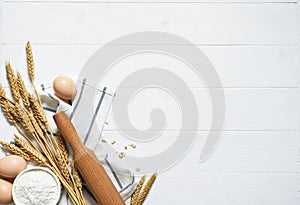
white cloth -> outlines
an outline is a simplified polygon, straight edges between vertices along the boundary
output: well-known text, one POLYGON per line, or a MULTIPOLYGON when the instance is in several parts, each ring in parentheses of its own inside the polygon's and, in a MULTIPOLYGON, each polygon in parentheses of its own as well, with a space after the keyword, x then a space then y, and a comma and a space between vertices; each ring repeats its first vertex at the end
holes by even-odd
MULTIPOLYGON (((124 200, 125 201, 130 197, 134 190, 136 186, 135 178, 133 172, 125 169, 121 167, 116 163, 110 162, 109 157, 106 153, 104 153, 100 146, 96 146, 93 150, 101 163, 106 169, 107 173, 124 200)), ((57 129, 54 121, 52 117, 56 112, 63 111, 69 116, 72 115, 73 107, 67 103, 61 100, 55 96, 51 85, 47 86, 41 84, 41 89, 40 93, 44 108, 46 112, 47 117, 52 128, 55 132, 57 129)), ((107 115, 111 106, 113 96, 115 95, 106 91, 108 90, 98 89, 99 93, 102 93, 103 98, 101 107, 98 113, 101 119, 97 120, 98 125, 100 123, 103 127, 106 121, 107 115)), ((84 195, 86 200, 89 205, 97 204, 93 198, 91 194, 84 184, 84 195)), ((68 198, 66 191, 63 191, 59 205, 67 205, 72 204, 68 198)), ((100 139, 94 139, 93 143, 100 144, 100 139)))

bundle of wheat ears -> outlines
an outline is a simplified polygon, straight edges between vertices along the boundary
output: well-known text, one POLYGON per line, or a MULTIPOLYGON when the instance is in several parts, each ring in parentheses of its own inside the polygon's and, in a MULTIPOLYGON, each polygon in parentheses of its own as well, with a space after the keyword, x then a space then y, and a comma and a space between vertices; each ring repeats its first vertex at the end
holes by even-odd
POLYGON ((146 178, 146 175, 142 176, 138 184, 137 185, 135 190, 131 197, 131 201, 130 205, 142 205, 146 198, 157 176, 157 173, 153 173, 155 174, 152 174, 148 181, 147 181, 145 185, 144 184, 146 178), (144 188, 142 190, 143 184, 144 186, 144 188))
POLYGON ((12 99, 8 99, 2 86, 0 83, 0 99, 1 107, 8 121, 15 126, 19 134, 14 136, 15 145, 6 142, 0 141, 1 146, 14 154, 21 156, 25 159, 37 163, 38 165, 50 168, 56 175, 62 183, 74 205, 87 205, 82 193, 82 183, 78 172, 73 162, 72 161, 69 169, 68 162, 68 152, 66 148, 64 140, 60 134, 56 132, 56 137, 53 133, 46 117, 39 94, 35 86, 34 81, 35 71, 32 50, 29 41, 26 46, 27 65, 29 77, 34 91, 32 94, 27 90, 21 75, 19 71, 16 75, 9 62, 5 63, 7 77, 12 95, 12 99))

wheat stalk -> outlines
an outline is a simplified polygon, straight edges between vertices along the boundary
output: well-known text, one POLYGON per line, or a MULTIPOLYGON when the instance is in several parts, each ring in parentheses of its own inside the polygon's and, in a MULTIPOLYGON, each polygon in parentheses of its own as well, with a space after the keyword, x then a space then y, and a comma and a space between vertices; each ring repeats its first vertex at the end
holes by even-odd
POLYGON ((37 101, 32 94, 29 94, 29 99, 31 106, 33 112, 35 116, 37 116, 38 119, 47 126, 48 125, 48 121, 44 111, 40 104, 37 101))
POLYGON ((38 116, 34 115, 34 117, 36 121, 40 127, 44 132, 47 132, 47 129, 44 123, 39 120, 38 116))
POLYGON ((38 92, 34 83, 35 75, 35 71, 33 55, 31 45, 29 41, 28 41, 26 45, 26 52, 27 64, 27 68, 29 76, 31 80, 32 84, 34 88, 34 90, 38 99, 39 104, 42 105, 42 103, 38 92))
POLYGON ((33 96, 30 93, 29 98, 31 105, 31 109, 34 115, 29 115, 31 122, 37 133, 40 137, 43 137, 45 133, 45 135, 52 148, 52 149, 54 156, 59 155, 61 154, 56 152, 59 148, 55 140, 51 130, 47 119, 45 113, 43 109, 38 103, 33 96), (51 132, 51 138, 47 132, 47 127, 45 126, 48 126, 48 127, 51 132), (42 130, 46 131, 44 133, 42 130))
POLYGON ((15 77, 13 69, 11 67, 10 63, 8 62, 5 63, 6 68, 6 72, 7 78, 9 82, 13 98, 15 99, 15 101, 19 103, 20 101, 20 95, 17 83, 16 77, 15 77))
POLYGON ((60 132, 57 132, 56 135, 58 145, 61 152, 64 157, 64 158, 67 163, 69 162, 69 155, 68 151, 66 147, 65 141, 60 132))
POLYGON ((41 137, 45 136, 44 135, 43 131, 42 130, 34 117, 32 113, 28 114, 28 115, 31 123, 34 128, 35 132, 41 137))
POLYGON ((0 141, 0 143, 2 146, 13 154, 18 155, 22 157, 26 160, 29 160, 30 159, 29 155, 22 151, 21 149, 14 145, 3 141, 0 141))
POLYGON ((26 142, 16 135, 15 136, 14 140, 16 144, 17 145, 18 145, 22 151, 28 154, 30 158, 31 161, 35 161, 36 162, 42 166, 48 165, 46 164, 47 160, 42 154, 39 150, 26 143, 26 142))
POLYGON ((35 130, 31 123, 30 118, 29 118, 27 113, 26 112, 21 106, 22 105, 16 104, 15 107, 17 115, 19 119, 20 124, 28 131, 31 133, 34 133, 35 131, 35 130))
POLYGON ((144 174, 140 180, 134 192, 131 197, 131 203, 129 204, 133 205, 136 205, 137 203, 138 197, 144 183, 145 179, 146 176, 144 174))
POLYGON ((52 141, 48 135, 46 133, 46 137, 44 136, 44 132, 43 132, 35 118, 32 113, 29 113, 28 116, 31 124, 35 131, 34 134, 36 140, 40 140, 48 151, 49 151, 49 154, 53 157, 55 156, 54 147, 52 141), (50 146, 47 142, 47 139, 50 144, 50 146))
POLYGON ((20 95, 21 95, 24 106, 29 110, 30 108, 29 94, 27 90, 24 82, 20 73, 18 71, 17 74, 17 84, 19 89, 20 95))
MULTIPOLYGON (((84 198, 82 190, 82 180, 77 168, 75 164, 74 159, 72 159, 70 163, 70 165, 72 169, 74 181, 76 186, 79 190, 80 194, 82 197, 82 199, 85 199, 84 198)), ((87 203, 83 200, 82 201, 82 203, 85 205, 87 205, 87 203)))
MULTIPOLYGON (((31 107, 31 109, 33 113, 35 118, 38 125, 37 127, 39 127, 45 131, 45 134, 53 149, 54 153, 55 156, 59 156, 61 154, 59 151, 59 147, 53 134, 51 128, 49 124, 44 110, 42 106, 37 101, 32 94, 29 94, 29 99, 31 107), (49 135, 47 131, 49 131, 50 134, 49 135)), ((43 136, 41 133, 38 135, 43 136)))
POLYGON ((145 186, 139 196, 137 203, 137 205, 142 205, 148 194, 157 176, 157 173, 154 173, 150 178, 145 185, 145 186))

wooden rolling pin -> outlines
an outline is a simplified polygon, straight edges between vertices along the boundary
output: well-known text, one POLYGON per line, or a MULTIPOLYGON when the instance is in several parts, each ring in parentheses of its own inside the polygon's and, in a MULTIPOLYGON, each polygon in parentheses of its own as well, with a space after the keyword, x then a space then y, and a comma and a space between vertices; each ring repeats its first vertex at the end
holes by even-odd
POLYGON ((72 149, 74 153, 74 161, 81 175, 87 184, 90 190, 93 194, 97 201, 99 205, 125 205, 125 204, 122 198, 112 182, 103 167, 97 159, 92 151, 86 148, 81 141, 73 125, 66 114, 63 112, 59 112, 53 116, 55 122, 59 130, 66 141, 72 149))

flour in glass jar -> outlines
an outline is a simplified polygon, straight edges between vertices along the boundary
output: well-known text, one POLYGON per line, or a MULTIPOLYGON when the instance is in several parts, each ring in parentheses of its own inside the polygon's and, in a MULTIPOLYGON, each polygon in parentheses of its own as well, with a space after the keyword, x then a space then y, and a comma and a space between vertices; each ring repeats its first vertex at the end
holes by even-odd
POLYGON ((57 183, 56 179, 50 174, 44 170, 35 169, 26 172, 18 178, 15 187, 15 200, 16 204, 29 205, 54 205, 57 203, 60 192, 60 187, 57 183))

